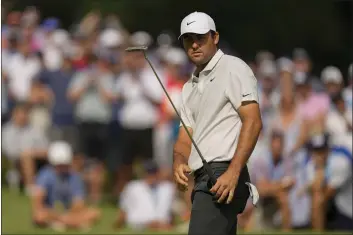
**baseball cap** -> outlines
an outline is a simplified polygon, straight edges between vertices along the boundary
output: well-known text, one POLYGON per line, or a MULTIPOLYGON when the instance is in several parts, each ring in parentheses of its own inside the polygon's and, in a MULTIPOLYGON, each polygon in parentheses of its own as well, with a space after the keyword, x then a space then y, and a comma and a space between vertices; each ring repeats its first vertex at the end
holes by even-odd
POLYGON ((309 141, 308 148, 312 150, 317 150, 329 147, 329 138, 328 134, 324 133, 321 134, 313 135, 309 141))
POLYGON ((124 38, 121 32, 115 29, 109 28, 110 29, 106 29, 100 34, 99 39, 99 43, 101 47, 106 48, 116 47, 122 45, 124 41, 124 38))
POLYGON ((259 71, 258 71, 260 76, 268 78, 275 78, 277 74, 276 66, 274 62, 275 61, 269 60, 265 60, 261 62, 259 66, 259 71))
POLYGON ((214 21, 208 14, 201 12, 194 12, 188 15, 182 20, 180 28, 180 35, 178 38, 180 40, 181 36, 187 33, 204 34, 208 33, 210 31, 216 31, 216 26, 214 21))
POLYGON ((187 62, 187 58, 184 51, 182 49, 178 48, 171 48, 167 50, 164 58, 166 62, 175 65, 183 65, 187 62))
POLYGON ((153 40, 152 36, 148 33, 144 31, 140 31, 133 33, 130 37, 130 42, 132 46, 145 46, 149 47, 153 42, 153 40))
POLYGON ((73 154, 72 150, 69 144, 63 141, 56 141, 58 142, 53 142, 49 147, 48 153, 48 157, 49 163, 55 166, 56 165, 66 165, 70 164, 72 160, 73 154))
POLYGON ((309 59, 309 56, 306 50, 302 48, 295 48, 293 51, 293 60, 305 60, 309 59))
POLYGON ((332 83, 339 84, 343 82, 343 77, 341 72, 337 67, 333 66, 328 66, 324 68, 321 74, 321 78, 324 83, 332 83))

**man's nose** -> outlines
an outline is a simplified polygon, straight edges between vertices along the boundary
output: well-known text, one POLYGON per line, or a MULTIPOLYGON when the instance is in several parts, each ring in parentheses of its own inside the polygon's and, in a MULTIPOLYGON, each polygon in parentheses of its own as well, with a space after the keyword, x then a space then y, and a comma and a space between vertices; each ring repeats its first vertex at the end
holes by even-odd
POLYGON ((199 44, 198 43, 196 40, 193 40, 192 45, 193 50, 194 49, 198 49, 199 48, 199 44))

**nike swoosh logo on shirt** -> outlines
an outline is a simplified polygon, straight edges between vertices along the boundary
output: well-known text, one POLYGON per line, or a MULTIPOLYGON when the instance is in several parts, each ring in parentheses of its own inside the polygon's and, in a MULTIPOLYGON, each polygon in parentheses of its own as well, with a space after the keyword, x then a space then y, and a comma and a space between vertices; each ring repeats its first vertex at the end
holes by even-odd
POLYGON ((189 25, 197 21, 193 21, 191 22, 187 22, 187 25, 189 25))

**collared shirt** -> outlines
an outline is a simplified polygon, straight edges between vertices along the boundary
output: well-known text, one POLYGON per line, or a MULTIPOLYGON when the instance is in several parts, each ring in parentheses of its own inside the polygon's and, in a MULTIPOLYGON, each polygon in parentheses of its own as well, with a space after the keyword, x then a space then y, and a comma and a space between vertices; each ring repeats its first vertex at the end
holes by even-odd
MULTIPOLYGON (((257 80, 249 66, 243 61, 236 57, 226 55, 219 49, 202 72, 200 72, 199 77, 194 76, 184 85, 182 93, 181 116, 186 125, 192 128, 193 132, 193 137, 200 150, 207 161, 228 161, 232 159, 235 152, 242 124, 237 110, 244 101, 254 101, 258 102, 258 93, 257 80)), ((202 161, 193 145, 189 159, 189 165, 193 171, 202 167, 202 161)))

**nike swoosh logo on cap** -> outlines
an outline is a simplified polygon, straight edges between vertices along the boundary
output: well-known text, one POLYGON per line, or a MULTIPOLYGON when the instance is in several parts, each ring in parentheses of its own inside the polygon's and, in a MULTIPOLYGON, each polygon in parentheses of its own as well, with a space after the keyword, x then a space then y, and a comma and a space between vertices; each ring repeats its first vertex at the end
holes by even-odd
POLYGON ((191 22, 187 22, 187 25, 189 25, 197 21, 193 21, 191 22))
POLYGON ((251 94, 251 93, 247 94, 244 95, 243 93, 242 97, 245 97, 251 94))

